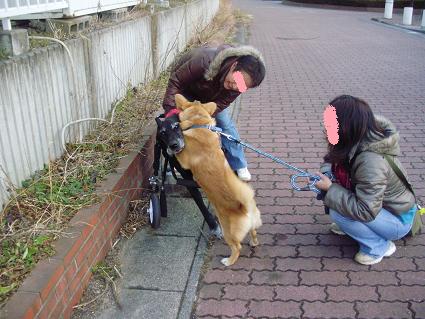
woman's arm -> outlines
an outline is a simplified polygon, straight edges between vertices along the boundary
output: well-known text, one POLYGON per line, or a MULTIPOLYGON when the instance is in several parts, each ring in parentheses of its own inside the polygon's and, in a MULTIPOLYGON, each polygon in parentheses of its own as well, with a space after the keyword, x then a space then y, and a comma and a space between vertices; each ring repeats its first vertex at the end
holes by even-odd
POLYGON ((175 101, 175 95, 180 94, 184 95, 185 88, 193 82, 198 80, 202 78, 205 72, 208 68, 209 63, 209 59, 204 53, 202 55, 202 51, 195 53, 186 61, 182 64, 177 67, 171 74, 169 79, 168 84, 164 97, 163 103, 163 107, 166 114, 172 109, 176 108, 175 101))
POLYGON ((354 174, 353 179, 355 183, 354 192, 334 183, 330 186, 324 199, 324 204, 342 215, 352 219, 364 222, 368 222, 373 220, 382 208, 383 199, 388 180, 388 166, 382 163, 384 160, 381 155, 376 154, 376 156, 368 156, 367 159, 359 155, 352 167, 354 174))

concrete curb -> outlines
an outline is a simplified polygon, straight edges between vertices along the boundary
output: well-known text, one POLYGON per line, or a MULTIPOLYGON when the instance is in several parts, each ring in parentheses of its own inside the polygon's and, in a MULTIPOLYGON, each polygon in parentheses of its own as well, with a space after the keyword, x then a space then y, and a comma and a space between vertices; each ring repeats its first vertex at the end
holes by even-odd
POLYGON ((395 27, 411 31, 420 33, 425 34, 425 28, 423 28, 415 26, 406 26, 401 24, 395 23, 391 20, 386 19, 382 18, 373 18, 370 20, 381 23, 395 27))

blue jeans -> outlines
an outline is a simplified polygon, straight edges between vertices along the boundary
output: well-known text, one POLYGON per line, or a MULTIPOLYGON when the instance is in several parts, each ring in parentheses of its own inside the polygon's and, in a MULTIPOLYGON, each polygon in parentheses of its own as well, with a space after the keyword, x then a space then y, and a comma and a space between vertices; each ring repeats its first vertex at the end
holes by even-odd
MULTIPOLYGON (((221 138, 222 146, 225 151, 225 156, 231 168, 235 170, 242 168, 247 167, 247 163, 244 154, 243 147, 239 144, 235 142, 230 141, 226 138, 222 136, 221 138)), ((231 118, 228 107, 222 111, 217 114, 215 118, 217 127, 221 128, 223 131, 223 133, 229 134, 238 139, 239 139, 239 135, 234 123, 231 118)))
POLYGON ((330 209, 330 217, 344 232, 358 242, 360 246, 360 252, 378 258, 383 256, 388 248, 389 242, 404 237, 410 230, 413 224, 403 224, 399 218, 382 208, 381 210, 374 220, 370 222, 362 222, 353 220, 341 215, 334 210, 330 209))

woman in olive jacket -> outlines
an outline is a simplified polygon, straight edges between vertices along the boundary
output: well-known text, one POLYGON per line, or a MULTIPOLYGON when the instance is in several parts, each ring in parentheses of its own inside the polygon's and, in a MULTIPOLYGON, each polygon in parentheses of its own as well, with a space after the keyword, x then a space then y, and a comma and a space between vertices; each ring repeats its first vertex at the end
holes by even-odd
MULTIPOLYGON (((170 76, 163 102, 163 106, 167 117, 177 113, 175 102, 175 94, 181 94, 189 100, 196 100, 202 103, 213 102, 217 103, 217 110, 214 115, 218 126, 226 133, 238 138, 238 133, 227 109, 226 108, 243 92, 247 89, 257 87, 263 81, 265 74, 265 68, 263 58, 260 52, 251 46, 234 47, 227 45, 216 47, 202 47, 193 49, 181 57, 174 67, 170 76), (235 72, 244 77, 237 82, 235 78, 235 72), (242 79, 242 88, 240 84, 242 79)), ((222 143, 228 163, 241 179, 247 181, 251 179, 242 147, 238 144, 222 137, 222 143)))
POLYGON ((336 179, 334 183, 326 176, 319 173, 321 180, 316 184, 318 188, 326 192, 324 203, 329 209, 330 217, 335 223, 331 225, 331 231, 338 234, 347 234, 359 243, 360 248, 354 259, 359 263, 367 265, 375 264, 394 253, 396 248, 392 241, 402 238, 410 231, 417 212, 417 207, 415 197, 393 170, 385 156, 389 156, 406 177, 405 171, 397 157, 400 153, 399 142, 399 135, 394 126, 390 121, 380 116, 374 116, 368 104, 363 100, 347 95, 343 95, 333 100, 329 106, 335 107, 339 129, 338 133, 339 138, 336 144, 328 143, 328 151, 321 169, 322 174, 331 170, 336 179))

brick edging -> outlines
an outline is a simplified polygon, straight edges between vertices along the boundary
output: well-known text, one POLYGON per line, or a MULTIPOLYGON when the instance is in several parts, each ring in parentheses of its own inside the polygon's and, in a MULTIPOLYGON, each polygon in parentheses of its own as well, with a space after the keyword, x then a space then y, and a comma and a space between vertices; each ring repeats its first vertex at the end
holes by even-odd
POLYGON ((114 239, 127 215, 127 208, 130 201, 140 196, 143 186, 147 186, 147 178, 152 174, 153 149, 155 138, 155 124, 153 120, 150 125, 144 130, 140 151, 130 153, 120 161, 115 173, 110 174, 96 188, 96 192, 102 197, 100 203, 80 210, 71 220, 68 227, 64 231, 68 237, 62 237, 54 243, 56 254, 50 258, 39 262, 5 306, 0 313, 1 318, 70 318, 74 306, 79 302, 90 279, 92 266, 104 258, 111 247, 114 239))

